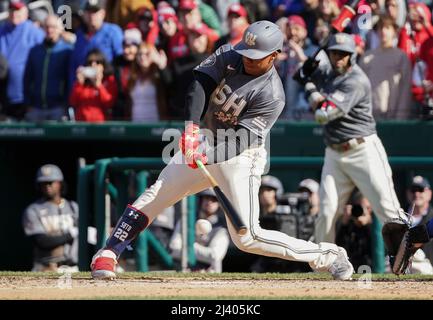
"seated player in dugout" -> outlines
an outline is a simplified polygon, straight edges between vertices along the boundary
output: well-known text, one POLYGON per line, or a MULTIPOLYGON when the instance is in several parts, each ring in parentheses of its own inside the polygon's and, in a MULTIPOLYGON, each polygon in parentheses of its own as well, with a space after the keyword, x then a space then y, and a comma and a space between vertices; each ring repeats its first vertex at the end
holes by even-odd
POLYGON ((68 200, 63 197, 64 189, 64 179, 63 174, 59 167, 52 164, 46 164, 38 169, 36 177, 36 184, 40 198, 25 209, 22 219, 23 227, 26 235, 31 238, 33 245, 33 267, 32 271, 42 272, 46 271, 55 272, 60 272, 69 271, 78 272, 77 264, 78 260, 78 206, 76 202, 68 200))
POLYGON ((120 255, 135 237, 151 223, 158 213, 185 197, 211 187, 208 180, 197 167, 196 160, 201 160, 215 179, 222 190, 247 226, 247 233, 243 235, 238 234, 228 218, 227 225, 232 241, 241 250, 249 253, 309 263, 312 269, 318 271, 329 272, 335 279, 346 280, 350 279, 353 273, 353 268, 347 257, 346 251, 332 243, 315 243, 294 238, 278 231, 262 229, 259 224, 259 203, 258 194, 267 159, 266 140, 267 135, 284 108, 285 100, 283 86, 274 66, 274 61, 282 48, 284 36, 276 24, 266 21, 257 21, 249 26, 244 33, 242 40, 236 46, 224 45, 194 69, 194 78, 186 97, 186 127, 179 142, 180 148, 160 174, 156 182, 141 195, 135 202, 128 206, 106 243, 94 256, 91 263, 92 274, 93 278, 108 279, 115 277, 114 267, 120 255), (217 130, 225 132, 217 135, 217 130))
POLYGON ((390 219, 400 218, 407 221, 407 214, 402 210, 394 189, 391 170, 383 144, 377 134, 375 121, 372 114, 371 84, 366 75, 356 63, 356 48, 353 36, 344 32, 332 35, 326 50, 329 60, 324 63, 309 58, 293 77, 305 86, 306 95, 317 122, 323 125, 324 139, 326 147, 324 164, 322 170, 320 190, 320 212, 315 224, 315 241, 319 243, 324 241, 329 242, 335 242, 335 223, 338 217, 343 214, 344 207, 355 187, 370 201, 373 210, 382 223, 390 219))

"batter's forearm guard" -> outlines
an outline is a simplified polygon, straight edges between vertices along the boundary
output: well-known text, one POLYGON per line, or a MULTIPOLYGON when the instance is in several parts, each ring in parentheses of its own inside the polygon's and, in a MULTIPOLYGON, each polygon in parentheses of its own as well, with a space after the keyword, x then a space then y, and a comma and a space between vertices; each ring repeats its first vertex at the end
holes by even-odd
POLYGON ((118 222, 112 233, 106 243, 106 248, 112 251, 119 257, 120 255, 131 242, 135 239, 137 235, 147 227, 149 223, 148 217, 143 213, 130 205, 128 205, 118 222))

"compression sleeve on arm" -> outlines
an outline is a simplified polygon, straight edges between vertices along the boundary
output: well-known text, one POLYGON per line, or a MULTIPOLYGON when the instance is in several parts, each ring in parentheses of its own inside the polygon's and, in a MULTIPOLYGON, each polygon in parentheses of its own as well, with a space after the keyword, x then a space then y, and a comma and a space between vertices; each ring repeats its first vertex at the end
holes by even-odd
POLYGON ((210 97, 217 86, 216 82, 209 76, 201 72, 195 72, 194 75, 195 79, 189 87, 186 95, 185 108, 185 119, 191 121, 195 124, 199 125, 203 114, 206 112, 210 97))

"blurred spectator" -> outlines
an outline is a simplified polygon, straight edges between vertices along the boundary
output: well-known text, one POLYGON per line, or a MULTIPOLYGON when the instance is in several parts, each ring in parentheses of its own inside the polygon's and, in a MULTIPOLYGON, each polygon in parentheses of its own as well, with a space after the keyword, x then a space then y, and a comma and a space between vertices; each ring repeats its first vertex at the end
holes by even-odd
POLYGON ((174 60, 170 67, 170 76, 167 80, 170 88, 169 96, 170 118, 183 119, 184 115, 184 110, 185 96, 189 86, 194 78, 192 70, 209 56, 212 51, 213 46, 213 42, 210 38, 213 32, 203 23, 188 31, 186 35, 186 41, 190 54, 187 55, 174 60))
POLYGON ((127 25, 127 28, 136 28, 140 30, 142 34, 143 41, 150 44, 155 45, 159 34, 158 16, 157 12, 152 5, 151 7, 142 7, 138 9, 135 19, 135 22, 127 25))
POLYGON ((123 29, 125 29, 128 23, 135 20, 136 14, 139 8, 145 7, 149 8, 154 6, 151 0, 121 0, 123 1, 115 0, 107 0, 106 4, 106 8, 107 14, 106 21, 115 24, 119 25, 123 29))
POLYGON ((158 5, 158 21, 160 26, 160 30, 159 39, 157 47, 165 51, 169 56, 170 41, 176 34, 180 28, 180 24, 174 8, 164 1, 160 1, 158 5))
POLYGON ((313 36, 313 43, 318 44, 322 44, 323 40, 328 38, 331 32, 331 28, 329 23, 327 22, 322 18, 317 18, 315 26, 313 36))
POLYGON ((240 0, 240 3, 245 7, 248 14, 248 21, 251 23, 262 20, 271 20, 271 13, 268 5, 266 1, 267 0, 240 0))
POLYGON ((6 89, 7 85, 8 67, 8 63, 5 57, 1 54, 0 55, 0 121, 4 121, 4 111, 7 101, 6 89))
MULTIPOLYGON (((215 31, 216 37, 214 40, 215 41, 222 33, 221 23, 217 13, 213 7, 202 0, 192 0, 192 2, 195 2, 198 6, 200 13, 202 21, 211 29, 215 31)), ((179 11, 182 6, 185 10, 188 7, 192 8, 196 5, 191 4, 191 0, 179 0, 179 11)))
POLYGON ((318 9, 319 5, 319 0, 302 0, 303 5, 304 9, 300 14, 300 15, 304 20, 306 22, 308 33, 308 38, 313 41, 314 44, 318 44, 320 42, 316 42, 314 38, 315 31, 316 27, 316 22, 319 17, 318 9))
POLYGON ((382 15, 377 25, 377 29, 380 39, 380 47, 374 50, 368 51, 360 60, 359 66, 364 70, 371 83, 372 93, 373 113, 375 120, 396 119, 409 119, 411 116, 411 67, 410 62, 405 53, 399 49, 394 47, 395 40, 397 35, 398 26, 394 22, 391 17, 387 15, 382 15))
POLYGON ((433 31, 429 28, 429 36, 420 46, 418 58, 413 68, 413 75, 412 79, 413 81, 412 92, 414 97, 417 102, 417 112, 425 119, 433 119, 433 56, 432 58, 433 50, 433 31))
POLYGON ((215 45, 215 50, 224 44, 229 43, 233 46, 242 40, 243 33, 249 25, 247 16, 247 12, 243 6, 239 4, 233 4, 228 8, 227 17, 227 22, 229 33, 225 35, 218 40, 215 45))
MULTIPOLYGON (((197 261, 194 271, 216 272, 218 273, 222 272, 222 262, 227 252, 230 242, 229 235, 219 208, 219 203, 213 190, 208 189, 199 193, 199 211, 197 215, 197 219, 206 219, 212 224, 212 230, 207 234, 196 234, 194 245, 194 251, 197 261)), ((176 225, 175 230, 170 242, 170 248, 175 259, 180 260, 181 256, 182 241, 180 220, 176 225)))
POLYGON ((302 1, 287 0, 270 0, 266 1, 268 2, 272 17, 273 20, 277 20, 282 17, 290 15, 299 14, 304 10, 303 6, 302 1))
POLYGON ((44 38, 44 31, 34 26, 32 22, 28 20, 28 9, 23 1, 17 1, 10 4, 8 21, 0 25, 0 53, 5 57, 8 62, 9 66, 7 89, 7 93, 8 103, 4 111, 6 115, 14 120, 22 120, 26 112, 26 106, 24 102, 24 92, 23 83, 26 63, 30 51, 33 46, 42 42, 44 38))
POLYGON ((305 92, 303 86, 293 79, 293 76, 300 66, 306 61, 308 57, 313 55, 319 48, 312 44, 307 35, 306 23, 300 16, 296 15, 288 16, 287 40, 283 48, 283 53, 278 56, 276 66, 278 72, 282 80, 285 91, 286 101, 285 109, 281 115, 281 119, 297 120, 314 120, 314 117, 310 109, 309 105, 305 98, 305 92))
POLYGON ((406 5, 404 0, 386 0, 385 3, 385 12, 393 19, 394 23, 398 26, 398 30, 403 27, 406 21, 407 12, 406 9, 406 5))
MULTIPOLYGON (((312 217, 316 217, 319 212, 320 207, 319 188, 319 183, 313 179, 308 178, 301 181, 298 186, 298 192, 307 192, 308 194, 308 199, 310 206, 307 214, 312 217)), ((307 240, 309 239, 304 239, 307 240)))
POLYGON ((372 266, 371 237, 372 209, 369 201, 356 189, 352 194, 348 204, 345 206, 343 214, 337 222, 337 227, 336 244, 346 249, 350 260, 355 270, 356 270, 362 265, 372 266))
POLYGON ((123 50, 122 48, 123 34, 119 26, 109 23, 105 23, 104 20, 106 12, 105 11, 102 0, 88 0, 85 6, 84 19, 85 24, 82 29, 77 32, 77 39, 71 61, 69 75, 72 83, 75 80, 77 68, 84 63, 90 50, 99 49, 104 55, 107 62, 111 63, 115 57, 121 55, 123 50))
POLYGON ((72 45, 66 43, 61 37, 63 30, 63 25, 61 19, 57 16, 48 16, 44 23, 44 27, 46 34, 45 41, 41 44, 37 45, 30 51, 27 63, 24 80, 25 102, 28 107, 26 117, 27 121, 34 121, 55 120, 60 121, 65 114, 68 98, 68 94, 69 90, 67 81, 68 77, 68 68, 71 54, 73 49, 72 45))
POLYGON ((320 17, 326 22, 331 23, 335 18, 339 16, 340 12, 340 8, 339 8, 337 0, 319 0, 318 12, 320 17))
MULTIPOLYGON (((414 226, 421 224, 424 224, 428 221, 433 218, 433 208, 431 204, 432 195, 432 191, 431 186, 428 180, 424 177, 418 175, 413 178, 409 187, 407 190, 407 197, 410 204, 409 212, 413 207, 412 221, 414 226)), ((431 263, 433 263, 433 243, 431 241, 423 245, 422 250, 431 263)))
POLYGON ((227 14, 230 6, 234 5, 239 3, 239 0, 204 0, 204 2, 210 5, 215 11, 219 19, 221 27, 221 31, 220 35, 223 34, 227 33, 229 31, 228 26, 228 18, 227 14))
POLYGON ((118 95, 113 107, 112 118, 114 120, 126 120, 129 116, 127 118, 127 112, 130 107, 131 103, 129 95, 128 83, 129 83, 131 75, 131 71, 133 64, 136 60, 138 50, 142 42, 142 37, 141 32, 137 29, 128 29, 124 31, 123 52, 122 56, 116 57, 113 63, 118 95))
POLYGON ((204 3, 199 0, 180 0, 178 9, 179 17, 180 21, 186 31, 192 29, 199 27, 201 23, 205 23, 209 28, 208 34, 212 41, 216 41, 220 36, 221 30, 218 18, 214 10, 208 5, 204 3))
POLYGON ((431 23, 432 16, 429 8, 423 2, 409 2, 409 11, 407 17, 408 21, 401 30, 399 36, 398 47, 406 53, 410 60, 413 67, 418 60, 420 55, 420 49, 422 45, 428 38, 433 36, 433 27, 431 23))
POLYGON ((23 215, 22 222, 25 233, 33 242, 33 267, 32 271, 42 272, 47 271, 53 272, 78 271, 77 263, 78 261, 78 206, 76 202, 68 200, 64 198, 64 180, 63 173, 57 165, 47 164, 39 168, 36 177, 36 182, 38 193, 40 193, 40 198, 26 208, 23 215))
POLYGON ((41 8, 36 8, 38 9, 30 10, 29 13, 29 17, 36 27, 42 28, 44 27, 44 23, 47 18, 49 14, 48 11, 45 10, 41 8))
POLYGON ((134 122, 155 122, 163 119, 167 119, 167 106, 165 84, 161 81, 160 70, 166 69, 167 63, 167 58, 163 50, 157 51, 154 45, 143 42, 138 51, 136 60, 133 64, 130 78, 128 84, 129 93, 131 101, 131 106, 130 119, 134 122))
POLYGON ((110 113, 117 96, 117 92, 116 81, 112 71, 112 68, 101 51, 97 49, 93 49, 88 54, 85 65, 77 68, 77 79, 73 86, 69 102, 73 107, 75 111, 75 120, 89 122, 103 122, 110 119, 110 113))

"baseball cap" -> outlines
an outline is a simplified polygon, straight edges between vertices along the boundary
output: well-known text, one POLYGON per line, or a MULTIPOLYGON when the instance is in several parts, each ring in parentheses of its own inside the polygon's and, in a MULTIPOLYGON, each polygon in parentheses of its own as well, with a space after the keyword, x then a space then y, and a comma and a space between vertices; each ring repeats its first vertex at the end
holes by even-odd
POLYGON ((89 11, 98 11, 105 8, 105 4, 104 0, 88 0, 85 5, 84 10, 89 11))
POLYGON ((39 168, 36 175, 36 182, 38 183, 42 182, 63 181, 63 175, 61 170, 58 166, 51 164, 46 164, 39 168))
POLYGON ((283 46, 284 37, 283 34, 277 25, 269 21, 262 20, 252 23, 245 31, 242 40, 234 46, 234 51, 241 55, 251 59, 261 59, 277 51, 281 51, 283 46))
POLYGON ((176 18, 176 13, 174 9, 171 5, 164 1, 163 1, 158 4, 158 8, 157 13, 158 11, 159 22, 162 22, 167 20, 171 18, 176 18))
POLYGON ((192 10, 197 8, 198 6, 198 4, 196 0, 180 0, 179 5, 179 10, 192 10))
POLYGON ((270 175, 266 175, 261 178, 261 187, 267 187, 276 190, 277 197, 283 194, 284 190, 283 186, 280 180, 276 177, 270 175))
POLYGON ((198 196, 203 197, 203 196, 207 196, 216 197, 216 195, 212 188, 211 190, 210 188, 205 190, 204 190, 199 193, 198 192, 198 196))
POLYGON ((430 189, 431 187, 429 182, 426 178, 419 175, 413 177, 411 185, 411 188, 421 188, 425 189, 426 188, 430 189))
POLYGON ((298 186, 298 189, 306 189, 308 190, 312 193, 317 193, 319 190, 319 183, 312 179, 305 179, 301 181, 298 186))
POLYGON ((130 45, 135 45, 139 46, 141 44, 142 40, 142 36, 140 30, 136 28, 130 28, 132 29, 127 29, 124 31, 124 35, 123 44, 130 45))
POLYGON ((291 24, 300 26, 305 29, 306 29, 306 25, 305 21, 301 16, 297 15, 290 15, 288 18, 288 24, 291 24))
POLYGON ((234 14, 236 14, 241 17, 247 17, 247 12, 245 8, 245 7, 240 4, 236 3, 233 4, 229 6, 227 15, 234 14))
POLYGON ((26 3, 22 1, 17 0, 15 1, 11 1, 9 5, 9 9, 12 10, 19 10, 25 7, 26 7, 26 3))

